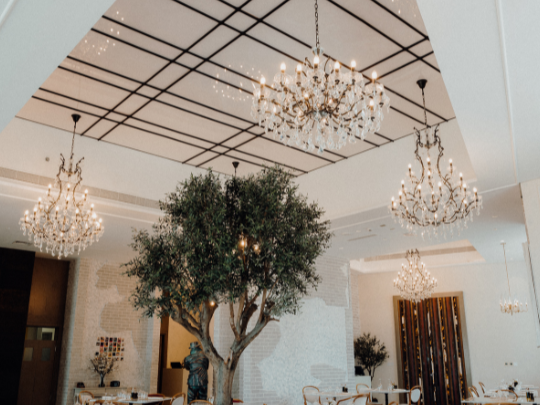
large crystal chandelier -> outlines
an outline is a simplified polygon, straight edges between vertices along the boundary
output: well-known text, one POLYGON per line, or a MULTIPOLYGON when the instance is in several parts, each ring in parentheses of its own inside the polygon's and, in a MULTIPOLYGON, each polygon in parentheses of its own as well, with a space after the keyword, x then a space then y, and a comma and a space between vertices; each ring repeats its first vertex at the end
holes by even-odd
POLYGON ((278 139, 286 145, 296 145, 307 151, 312 152, 317 148, 320 155, 325 149, 334 150, 342 148, 348 142, 355 143, 357 138, 364 139, 368 133, 373 133, 379 130, 384 117, 383 108, 389 108, 389 99, 382 84, 376 81, 377 75, 373 72, 371 81, 365 84, 363 75, 355 70, 356 62, 352 60, 350 69, 342 68, 339 62, 326 58, 319 42, 318 17, 318 4, 315 0, 316 45, 313 49, 313 64, 306 58, 304 64, 298 64, 294 75, 286 75, 286 65, 282 63, 280 72, 275 75, 273 85, 269 88, 264 77, 260 81, 260 87, 256 87, 253 94, 252 117, 265 129, 265 133, 272 132, 274 139, 278 139))
POLYGON ((408 179, 407 184, 403 179, 397 200, 392 197, 390 210, 396 220, 410 231, 415 233, 419 228, 422 234, 437 235, 441 227, 443 232, 449 229, 452 233, 455 228, 459 231, 462 227, 466 227, 468 221, 473 219, 474 209, 478 215, 482 205, 482 200, 475 189, 471 190, 464 181, 462 172, 457 176, 455 167, 450 158, 445 173, 440 168, 444 164, 443 149, 439 135, 439 124, 434 127, 428 125, 425 104, 424 89, 428 81, 423 79, 417 82, 422 91, 425 123, 425 128, 420 130, 415 128, 416 138, 416 145, 415 156, 422 167, 418 177, 409 163, 407 175, 408 179))
POLYGON ((402 270, 398 273, 398 277, 394 281, 394 285, 399 291, 402 298, 412 302, 417 303, 426 298, 430 298, 433 291, 437 284, 437 280, 431 276, 429 271, 426 269, 425 264, 420 261, 420 255, 418 249, 414 250, 408 250, 405 257, 407 261, 407 264, 402 264, 402 270))
POLYGON ((501 297, 500 304, 500 309, 502 313, 511 314, 511 315, 528 311, 528 306, 527 302, 520 301, 516 296, 512 297, 510 286, 507 264, 506 256, 505 251, 505 242, 501 240, 501 244, 503 248, 507 278, 508 286, 508 297, 501 297))
POLYGON ((74 125, 70 159, 66 169, 66 162, 64 157, 61 153, 61 164, 54 185, 49 184, 47 194, 43 201, 40 197, 32 212, 26 211, 24 217, 20 219, 20 224, 24 234, 28 233, 29 240, 34 240, 34 245, 42 250, 44 246, 47 252, 59 258, 73 254, 75 250, 79 253, 94 242, 99 240, 104 231, 101 218, 97 218, 93 204, 89 205, 88 198, 88 189, 82 195, 77 191, 82 181, 82 173, 81 164, 83 157, 75 164, 73 151, 76 125, 80 118, 79 114, 72 114, 74 125))

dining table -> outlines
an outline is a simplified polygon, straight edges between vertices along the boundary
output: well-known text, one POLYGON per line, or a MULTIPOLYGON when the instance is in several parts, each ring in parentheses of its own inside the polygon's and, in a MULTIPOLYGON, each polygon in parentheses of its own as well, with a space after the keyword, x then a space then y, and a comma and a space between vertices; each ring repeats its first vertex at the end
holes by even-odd
POLYGON ((536 397, 533 402, 528 401, 526 397, 517 397, 519 398, 511 397, 470 397, 461 401, 462 404, 519 404, 540 405, 540 400, 536 397))
MULTIPOLYGON (((131 405, 138 404, 153 404, 171 400, 171 398, 169 397, 162 398, 160 397, 152 397, 144 399, 134 399, 130 398, 124 399, 115 398, 111 397, 112 398, 106 398, 107 400, 113 401, 117 403, 123 403, 131 405)), ((96 399, 86 402, 90 405, 94 403, 97 399, 96 399)), ((101 399, 105 399, 105 398, 101 398, 101 399)))
POLYGON ((397 388, 395 389, 369 389, 365 388, 367 389, 361 389, 357 392, 362 393, 368 393, 368 392, 372 394, 384 394, 385 396, 385 405, 388 405, 389 401, 389 394, 409 394, 409 390, 397 388))

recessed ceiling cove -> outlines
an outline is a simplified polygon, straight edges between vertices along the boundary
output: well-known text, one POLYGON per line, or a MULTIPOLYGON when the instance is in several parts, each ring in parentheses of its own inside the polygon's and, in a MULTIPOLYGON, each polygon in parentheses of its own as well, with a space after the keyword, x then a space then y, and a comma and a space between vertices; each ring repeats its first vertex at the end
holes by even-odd
POLYGON ((357 69, 368 78, 375 69, 391 100, 391 106, 379 132, 338 151, 328 151, 320 155, 285 146, 264 131, 251 117, 252 92, 262 76, 270 79, 282 62, 294 67, 310 55, 314 40, 313 0, 118 0, 95 25, 20 111, 18 117, 69 131, 69 115, 76 111, 82 115, 77 131, 83 136, 137 150, 197 167, 208 168, 227 174, 233 174, 232 160, 242 161, 242 173, 259 171, 264 165, 279 164, 298 176, 373 149, 381 147, 410 134, 423 125, 422 99, 416 88, 418 78, 428 79, 432 93, 427 121, 432 125, 454 118, 454 112, 415 1, 365 0, 320 0, 319 5, 319 26, 322 43, 329 57, 346 65, 352 59, 357 60, 357 69))

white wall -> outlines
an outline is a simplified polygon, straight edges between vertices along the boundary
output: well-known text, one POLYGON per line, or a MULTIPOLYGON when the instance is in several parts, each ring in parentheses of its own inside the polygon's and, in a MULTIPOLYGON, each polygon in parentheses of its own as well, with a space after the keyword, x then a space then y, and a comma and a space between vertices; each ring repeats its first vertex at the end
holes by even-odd
MULTIPOLYGON (((499 299, 507 286, 505 269, 503 264, 490 264, 468 265, 429 269, 438 281, 437 293, 463 291, 470 358, 471 377, 474 385, 481 381, 489 387, 498 385, 502 378, 517 378, 529 384, 540 385, 540 350, 536 346, 536 332, 531 311, 513 316, 502 314, 499 309, 499 299), (518 362, 516 367, 505 366, 504 362, 518 362)), ((375 372, 374 385, 381 379, 384 386, 389 380, 398 381, 396 340, 395 335, 393 296, 397 295, 392 283, 398 272, 393 272, 365 275, 353 271, 353 277, 357 277, 359 296, 359 315, 355 320, 355 333, 368 333, 375 334, 387 347, 391 358, 375 372)), ((512 262, 508 266, 512 290, 530 302, 526 278, 525 262, 512 262)))

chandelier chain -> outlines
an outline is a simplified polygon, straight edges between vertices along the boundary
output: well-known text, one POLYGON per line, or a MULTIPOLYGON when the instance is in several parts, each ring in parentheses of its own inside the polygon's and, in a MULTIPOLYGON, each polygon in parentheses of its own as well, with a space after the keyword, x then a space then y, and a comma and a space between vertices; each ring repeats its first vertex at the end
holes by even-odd
POLYGON ((74 126, 72 138, 71 153, 70 155, 72 158, 73 154, 74 146, 74 142, 76 131, 76 129, 77 121, 74 121, 74 126))
POLYGON ((505 243, 502 243, 504 256, 505 261, 505 265, 506 269, 507 279, 509 291, 509 295, 511 296, 511 290, 510 286, 508 270, 507 265, 507 263, 505 251, 505 243))
POLYGON ((318 14, 318 0, 315 0, 315 16, 316 34, 316 46, 317 50, 320 46, 319 37, 318 14))
POLYGON ((421 90, 422 92, 423 104, 424 114, 425 124, 426 128, 428 126, 427 117, 426 107, 425 103, 425 99, 424 88, 422 88, 421 90))

